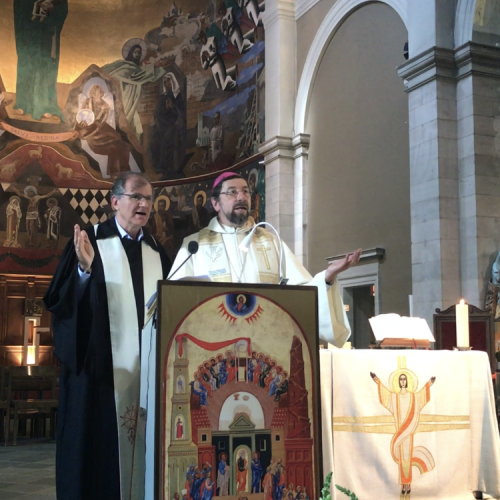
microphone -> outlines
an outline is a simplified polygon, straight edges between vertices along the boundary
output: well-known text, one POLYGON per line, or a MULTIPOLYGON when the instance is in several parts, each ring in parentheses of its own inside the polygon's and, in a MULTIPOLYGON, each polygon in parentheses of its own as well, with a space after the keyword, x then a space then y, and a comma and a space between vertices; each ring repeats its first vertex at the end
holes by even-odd
POLYGON ((280 247, 279 264, 279 285, 287 285, 288 279, 283 276, 283 245, 282 240, 279 234, 272 224, 264 221, 256 224, 249 233, 242 241, 237 248, 248 253, 251 242, 254 233, 259 226, 266 225, 270 227, 274 232, 279 242, 280 247))
POLYGON ((187 261, 195 254, 196 254, 199 248, 199 245, 197 241, 190 241, 188 245, 189 256, 181 263, 178 267, 167 279, 172 279, 173 276, 178 272, 180 268, 182 268, 187 261))

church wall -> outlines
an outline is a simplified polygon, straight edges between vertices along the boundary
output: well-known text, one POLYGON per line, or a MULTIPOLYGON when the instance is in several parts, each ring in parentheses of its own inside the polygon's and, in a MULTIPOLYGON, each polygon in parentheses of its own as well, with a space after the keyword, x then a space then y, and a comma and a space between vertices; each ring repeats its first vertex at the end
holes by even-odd
POLYGON ((322 0, 317 3, 297 20, 297 86, 298 86, 309 49, 318 30, 325 17, 337 0, 322 0))
POLYGON ((404 25, 394 10, 379 3, 364 6, 353 13, 337 31, 326 51, 315 80, 307 115, 306 130, 311 136, 307 193, 307 232, 308 264, 311 272, 317 272, 325 267, 325 257, 344 253, 359 247, 366 248, 381 247, 386 249, 386 259, 380 266, 380 312, 408 313, 408 296, 411 292, 411 257, 408 133, 408 105, 403 83, 398 76, 395 68, 404 61, 403 50, 407 35, 404 25))

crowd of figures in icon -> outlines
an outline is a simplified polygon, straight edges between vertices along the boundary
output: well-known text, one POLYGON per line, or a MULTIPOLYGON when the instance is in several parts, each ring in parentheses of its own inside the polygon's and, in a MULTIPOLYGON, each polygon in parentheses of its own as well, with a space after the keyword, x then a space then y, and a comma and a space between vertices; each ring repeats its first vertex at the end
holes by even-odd
MULTIPOLYGON (((274 402, 278 402, 283 394, 288 391, 289 377, 288 372, 274 360, 264 354, 253 351, 251 356, 247 361, 243 376, 237 368, 238 360, 230 349, 224 355, 220 353, 203 362, 194 374, 194 380, 190 382, 193 394, 199 397, 199 405, 208 405, 208 398, 213 397, 214 393, 223 386, 233 381, 246 382, 257 386, 267 391, 268 396, 273 397, 274 402)), ((178 392, 183 392, 183 388, 178 386, 178 392)), ((182 384, 182 380, 178 379, 178 384, 182 384)))
MULTIPOLYGON (((240 450, 235 460, 236 472, 235 477, 237 494, 248 492, 247 479, 250 464, 251 478, 251 484, 250 493, 264 493, 264 500, 311 500, 306 486, 295 485, 292 483, 286 484, 286 471, 281 459, 273 457, 264 474, 260 461, 260 456, 258 452, 254 451, 249 465, 246 450, 240 450)), ((183 500, 211 500, 213 496, 228 496, 231 467, 228 463, 227 454, 223 452, 219 456, 219 462, 217 468, 217 483, 212 482, 212 465, 208 462, 201 467, 197 467, 193 464, 189 466, 186 475, 185 488, 181 491, 183 500)), ((182 497, 178 493, 174 493, 174 500, 178 500, 182 497)), ((240 496, 239 500, 249 500, 245 497, 240 496)))

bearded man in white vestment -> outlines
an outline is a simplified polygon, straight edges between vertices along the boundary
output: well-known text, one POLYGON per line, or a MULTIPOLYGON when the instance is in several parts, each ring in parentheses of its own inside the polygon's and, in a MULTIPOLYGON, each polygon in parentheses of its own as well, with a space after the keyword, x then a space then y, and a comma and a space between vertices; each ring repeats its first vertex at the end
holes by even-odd
MULTIPOLYGON (((254 228, 255 222, 249 214, 251 196, 247 181, 234 172, 225 172, 215 179, 212 194, 212 204, 218 215, 210 221, 208 226, 197 233, 185 238, 171 269, 177 269, 189 255, 188 246, 191 241, 197 241, 200 249, 171 277, 178 280, 183 277, 208 275, 212 281, 221 282, 265 283, 279 284, 280 280, 279 265, 280 243, 276 236, 259 226, 254 232, 248 253, 243 251, 238 247, 242 241, 254 228)), ((322 339, 341 347, 350 335, 350 328, 344 309, 336 276, 359 261, 361 249, 349 254, 343 259, 332 263, 322 272, 312 277, 287 246, 283 243, 284 256, 283 261, 283 278, 287 278, 290 285, 309 285, 318 287, 318 312, 319 334, 322 339)))

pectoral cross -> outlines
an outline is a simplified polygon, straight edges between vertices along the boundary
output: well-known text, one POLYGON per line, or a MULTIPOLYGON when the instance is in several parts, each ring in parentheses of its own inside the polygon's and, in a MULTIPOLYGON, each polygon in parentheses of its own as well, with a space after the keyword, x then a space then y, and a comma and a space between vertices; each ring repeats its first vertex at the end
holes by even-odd
POLYGON ((261 251, 265 261, 267 269, 270 270, 271 268, 269 259, 267 255, 267 251, 271 251, 271 247, 265 247, 263 243, 262 246, 256 250, 261 251))

